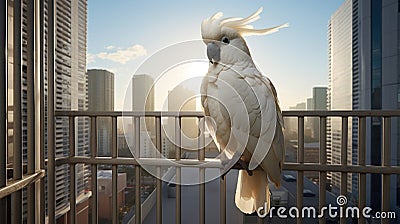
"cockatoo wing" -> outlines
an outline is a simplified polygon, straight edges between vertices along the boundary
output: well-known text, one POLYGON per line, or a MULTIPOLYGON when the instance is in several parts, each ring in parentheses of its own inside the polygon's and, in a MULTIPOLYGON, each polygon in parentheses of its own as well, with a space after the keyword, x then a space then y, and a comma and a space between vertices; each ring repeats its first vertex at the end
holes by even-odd
POLYGON ((283 135, 282 131, 283 121, 279 106, 277 100, 275 89, 269 79, 261 75, 255 67, 251 67, 238 72, 241 74, 238 81, 232 82, 232 86, 236 89, 241 96, 242 100, 246 107, 250 129, 242 128, 243 120, 232 120, 232 130, 238 130, 232 134, 239 141, 241 145, 245 144, 248 152, 252 155, 249 164, 249 169, 254 169, 260 165, 268 175, 273 182, 278 186, 280 185, 281 167, 284 149, 283 144, 283 135), (244 140, 248 142, 241 142, 244 140))
POLYGON ((247 148, 252 155, 249 165, 249 169, 255 169, 259 165, 260 165, 267 155, 269 151, 273 141, 275 134, 277 117, 275 100, 271 91, 269 87, 269 83, 266 82, 265 78, 258 74, 257 75, 258 71, 255 71, 255 75, 250 75, 245 77, 245 79, 250 85, 258 104, 258 108, 255 110, 258 114, 256 120, 251 128, 250 135, 254 141, 250 141, 247 148))
MULTIPOLYGON (((276 117, 276 125, 272 143, 269 150, 267 156, 263 160, 261 164, 260 164, 263 169, 268 172, 269 178, 274 182, 277 187, 279 187, 281 182, 281 176, 282 166, 284 154, 284 138, 282 130, 284 127, 284 123, 282 115, 281 110, 278 103, 277 94, 274 86, 270 80, 266 76, 261 76, 262 82, 267 86, 271 93, 274 100, 276 117)), ((254 159, 254 154, 253 157, 254 159)))
POLYGON ((239 92, 233 84, 236 78, 227 74, 230 72, 221 72, 218 79, 207 76, 203 79, 201 90, 202 98, 202 106, 206 116, 206 121, 207 127, 210 133, 218 147, 222 152, 221 159, 226 168, 226 172, 241 156, 246 146, 248 135, 242 134, 243 133, 249 132, 249 125, 246 105, 245 105, 239 92))

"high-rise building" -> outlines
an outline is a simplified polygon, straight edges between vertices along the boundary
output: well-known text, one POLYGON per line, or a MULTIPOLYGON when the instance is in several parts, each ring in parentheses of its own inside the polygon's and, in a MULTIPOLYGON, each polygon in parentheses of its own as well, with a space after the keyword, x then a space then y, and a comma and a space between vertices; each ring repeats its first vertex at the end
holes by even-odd
MULTIPOLYGON (((352 110, 352 27, 352 0, 346 0, 340 7, 331 17, 328 27, 329 55, 329 66, 328 103, 327 105, 329 110, 352 110)), ((341 164, 341 124, 342 126, 341 118, 337 117, 330 117, 327 121, 327 153, 328 155, 327 162, 331 164, 341 164)), ((333 191, 337 194, 340 184, 340 173, 329 173, 328 176, 333 186, 333 191)), ((352 158, 351 133, 351 121, 348 127, 349 134, 348 139, 348 147, 347 151, 348 157, 348 163, 351 163, 352 158)), ((352 187, 352 182, 348 181, 347 191, 351 193, 352 187)), ((350 173, 347 180, 351 180, 351 175, 350 173)))
POLYGON ((155 102, 154 101, 154 80, 150 75, 144 74, 135 74, 132 79, 132 107, 133 111, 154 111, 155 102))
MULTIPOLYGON (((286 117, 285 120, 285 135, 287 140, 297 140, 298 123, 298 119, 294 117, 286 117)), ((298 103, 294 106, 289 107, 289 110, 306 110, 306 102, 300 102, 302 103, 298 103)))
POLYGON ((313 110, 326 110, 327 108, 327 87, 313 87, 312 92, 313 90, 313 94, 312 101, 313 99, 312 106, 313 110))
MULTIPOLYGON (((87 105, 88 101, 87 94, 86 61, 86 48, 87 0, 58 0, 56 4, 57 13, 55 23, 56 30, 55 37, 55 100, 54 104, 56 110, 87 110, 87 105)), ((56 166, 55 187, 56 213, 57 223, 65 223, 67 215, 69 209, 69 186, 70 182, 68 165, 56 166)), ((22 91, 21 95, 22 119, 22 157, 26 160, 27 122, 27 99, 26 95, 27 87, 27 73, 26 56, 27 52, 26 45, 23 44, 22 57, 22 91)), ((68 133, 69 122, 68 118, 56 118, 55 123, 55 140, 56 144, 55 151, 56 156, 64 156, 68 155, 69 149, 69 131, 68 133)), ((77 155, 87 155, 89 143, 89 127, 87 119, 83 118, 76 118, 75 123, 76 127, 75 131, 76 139, 75 145, 77 155)), ((79 201, 78 208, 84 207, 83 211, 88 206, 80 206, 79 203, 88 203, 88 194, 85 190, 87 183, 88 170, 86 166, 82 164, 76 164, 76 181, 77 197, 79 201)), ((8 112, 10 116, 8 121, 13 122, 14 107, 13 100, 13 79, 9 78, 9 103, 8 112)), ((13 125, 9 124, 9 162, 12 163, 13 149, 13 144, 16 140, 13 137, 13 125)), ((24 9, 22 13, 23 18, 22 43, 27 41, 26 24, 26 20, 33 19, 28 17, 24 9)), ((14 22, 14 1, 8 0, 8 21, 14 22)), ((9 54, 9 77, 13 77, 13 54, 9 54)), ((9 26, 8 36, 12 41, 14 34, 13 26, 9 26)), ((13 52, 14 44, 10 41, 8 47, 8 52, 13 52)), ((47 91, 47 69, 45 75, 45 91, 47 91)), ((47 157, 47 144, 45 141, 45 154, 47 157)), ((27 0, 24 0, 22 5, 26 5, 27 0)), ((78 216, 78 220, 83 221, 82 217, 78 216)), ((46 100, 45 106, 47 106, 47 97, 46 100)))
MULTIPOLYGON (((88 81, 88 85, 89 107, 88 105, 90 111, 114 111, 114 74, 106 70, 100 69, 90 69, 87 71, 88 81)), ((98 118, 97 126, 98 138, 98 156, 111 156, 111 151, 112 145, 110 137, 112 134, 112 122, 111 118, 98 118)))
MULTIPOLYGON (((313 92, 312 103, 312 110, 319 110, 319 111, 323 110, 327 110, 327 87, 313 87, 312 92, 313 92)), ((319 120, 315 117, 310 120, 312 129, 311 130, 311 137, 316 141, 320 140, 319 139, 319 120)))
MULTIPOLYGON (((55 90, 55 96, 56 100, 55 104, 56 110, 87 110, 88 99, 87 88, 86 63, 86 56, 87 30, 86 26, 87 22, 87 0, 61 0, 56 2, 57 13, 55 22, 56 30, 56 39, 55 90)), ((64 212, 68 211, 69 201, 68 202, 69 183, 68 166, 61 166, 56 168, 56 211, 58 217, 64 217, 64 212)), ((55 128, 56 136, 55 141, 62 144, 56 144, 55 151, 56 155, 66 155, 69 151, 68 128, 69 124, 67 118, 56 118, 56 124, 55 128)), ((80 118, 75 121, 77 125, 76 132, 78 136, 76 139, 77 155, 87 155, 89 142, 89 127, 87 119, 80 118)), ((77 187, 78 195, 85 193, 88 172, 87 168, 82 165, 77 165, 77 187)))
MULTIPOLYGON (((145 112, 154 111, 155 102, 154 95, 154 79, 150 75, 144 74, 135 74, 132 79, 132 110, 134 111, 145 112)), ((141 157, 150 157, 155 156, 155 118, 142 118, 140 122, 140 140, 141 144, 140 147, 140 151, 141 157)))
MULTIPOLYGON (((168 111, 180 111, 178 112, 187 111, 196 111, 196 103, 195 92, 182 86, 183 85, 178 85, 170 91, 168 91, 168 111)), ((181 118, 181 128, 180 126, 181 134, 181 139, 182 147, 188 149, 193 149, 197 147, 197 139, 198 131, 197 127, 198 127, 196 118, 181 118)), ((169 118, 168 123, 169 129, 176 130, 175 124, 174 123, 173 118, 169 118)), ((171 131, 171 135, 175 136, 173 131, 171 131)))
MULTIPOLYGON (((340 8, 332 16, 329 28, 329 37, 330 83, 328 97, 328 108, 333 109, 376 110, 400 110, 400 79, 399 75, 400 53, 400 37, 399 33, 400 5, 399 1, 371 0, 346 0, 340 8)), ((373 165, 381 165, 382 157, 382 120, 377 118, 367 119, 366 148, 366 163, 373 165)), ((380 210, 381 202, 381 195, 375 192, 381 192, 382 186, 381 175, 373 174, 367 176, 367 203, 375 210, 380 210)), ((391 129, 391 161, 392 165, 399 165, 400 161, 400 136, 400 122, 398 118, 392 118, 391 129)), ((356 119, 349 124, 351 148, 352 163, 357 164, 357 133, 358 125, 356 119)), ((391 209, 398 209, 400 205, 400 178, 394 177, 391 182, 391 209)), ((331 141, 332 154, 335 150, 336 130, 340 129, 338 122, 331 121, 331 141)), ((352 193, 356 198, 358 190, 357 176, 353 175, 352 193)), ((332 155, 333 164, 337 159, 332 155)))

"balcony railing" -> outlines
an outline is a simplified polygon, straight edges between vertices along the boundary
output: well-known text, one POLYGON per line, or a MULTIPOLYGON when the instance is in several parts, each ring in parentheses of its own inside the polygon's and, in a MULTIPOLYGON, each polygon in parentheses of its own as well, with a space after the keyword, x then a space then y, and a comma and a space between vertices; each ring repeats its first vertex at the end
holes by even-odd
MULTIPOLYGON (((326 185, 328 172, 341 172, 340 195, 347 195, 347 173, 353 173, 358 174, 358 208, 366 207, 366 174, 382 174, 382 211, 390 211, 390 174, 400 174, 400 167, 390 163, 391 146, 391 129, 392 117, 400 117, 400 111, 283 111, 284 117, 297 117, 298 133, 297 163, 284 162, 283 169, 297 172, 297 206, 300 210, 303 205, 304 171, 311 171, 319 172, 319 204, 320 208, 326 205, 326 185), (382 117, 382 166, 377 166, 366 164, 366 127, 367 119, 373 117, 382 117), (304 117, 315 117, 319 118, 320 127, 319 132, 319 164, 304 163, 304 117), (341 164, 327 164, 326 141, 327 117, 340 117, 342 121, 341 150, 341 164), (358 124, 358 165, 350 165, 347 161, 348 128, 349 118, 356 119, 358 124)), ((177 179, 179 183, 180 168, 190 166, 200 168, 200 178, 205 179, 205 168, 223 168, 218 159, 206 159, 204 148, 199 150, 197 159, 187 159, 181 158, 181 147, 176 147, 176 159, 146 158, 141 158, 137 156, 140 152, 140 119, 144 117, 153 117, 155 122, 156 138, 156 148, 161 151, 161 119, 167 117, 173 117, 178 128, 182 118, 190 117, 198 119, 198 125, 204 125, 201 112, 148 112, 144 113, 138 112, 89 112, 67 111, 55 111, 55 117, 67 117, 69 121, 69 156, 56 158, 50 155, 45 167, 47 171, 48 181, 55 180, 54 176, 56 167, 67 163, 70 168, 70 213, 69 223, 77 223, 76 216, 76 176, 75 164, 86 164, 91 166, 91 223, 98 223, 98 202, 97 169, 98 165, 112 165, 112 223, 118 223, 117 179, 118 171, 118 165, 131 165, 136 167, 135 192, 135 223, 141 223, 143 219, 141 215, 141 183, 140 174, 142 169, 140 165, 149 165, 161 167, 171 165, 170 161, 175 162, 177 179), (117 146, 117 119, 123 117, 130 117, 134 120, 135 158, 119 157, 117 146), (90 121, 90 143, 91 157, 75 155, 75 121, 76 117, 88 117, 90 121), (97 121, 99 117, 109 117, 112 121, 112 135, 110 136, 112 144, 112 157, 97 157, 97 121)), ((35 186, 35 182, 42 180, 44 173, 43 169, 39 169, 35 172, 21 177, 6 181, 5 187, 0 188, 0 196, 3 200, 8 195, 15 195, 23 189, 35 186)), ((56 213, 50 211, 50 205, 55 203, 55 189, 47 188, 47 201, 45 201, 44 191, 38 191, 41 193, 28 192, 28 200, 32 193, 39 196, 36 200, 28 201, 28 205, 40 210, 40 215, 44 215, 45 203, 49 204, 48 219, 56 213)), ((226 223, 226 180, 220 179, 220 223, 226 223)), ((162 223, 162 179, 156 179, 156 205, 157 223, 162 223)), ((205 183, 199 187, 199 223, 205 223, 205 183)), ((176 223, 180 223, 181 211, 181 186, 176 185, 176 223)), ((11 201, 12 209, 18 209, 23 203, 19 201, 11 201)), ((177 141, 181 139, 181 133, 179 129, 175 130, 177 141)), ((198 139, 200 145, 204 144, 204 135, 198 139)), ((358 223, 366 223, 361 215, 358 223)), ((321 218, 319 222, 324 223, 326 218, 321 218)), ((298 223, 302 223, 302 219, 298 219, 298 223)), ((382 218, 383 223, 389 221, 382 218)), ((36 185, 38 189, 44 186, 36 185)), ((345 223, 344 217, 340 223, 345 223)), ((14 218, 14 223, 18 223, 14 218)))
MULTIPOLYGON (((319 172, 319 199, 320 208, 326 205, 326 194, 327 172, 341 172, 340 195, 347 195, 347 173, 353 173, 358 174, 358 208, 366 207, 366 174, 382 174, 382 211, 390 211, 390 174, 400 174, 400 167, 391 165, 390 159, 391 149, 391 123, 392 117, 400 117, 400 111, 283 111, 284 117, 296 117, 298 126, 298 140, 297 163, 284 162, 283 169, 297 172, 297 206, 300 210, 303 206, 303 179, 305 171, 315 171, 319 172), (382 133, 383 144, 382 153, 382 166, 366 165, 366 119, 372 117, 379 117, 383 118, 382 133), (318 117, 320 125, 319 134, 320 138, 319 143, 319 164, 304 163, 304 117, 318 117), (341 150, 341 164, 327 164, 326 142, 327 136, 327 117, 340 117, 342 121, 341 150), (350 165, 347 161, 348 128, 349 118, 357 119, 358 123, 358 165, 350 165)), ((182 117, 193 117, 199 119, 199 125, 204 125, 201 121, 202 113, 196 112, 148 112, 144 113, 136 112, 92 112, 58 111, 55 116, 62 117, 68 117, 70 121, 70 133, 74 133, 74 118, 79 117, 90 117, 91 127, 91 157, 80 157, 74 155, 74 135, 70 135, 71 148, 69 157, 56 159, 55 165, 84 163, 92 166, 92 206, 92 220, 96 224, 97 216, 97 193, 96 177, 97 165, 112 165, 113 173, 113 224, 118 220, 116 185, 117 165, 135 165, 136 169, 136 186, 140 186, 140 165, 171 166, 171 162, 158 158, 143 158, 137 157, 132 159, 118 157, 116 137, 117 129, 117 117, 130 117, 134 118, 135 136, 135 155, 139 155, 140 139, 138 134, 140 129, 140 118, 145 117, 155 117, 156 137, 156 148, 161 151, 161 119, 165 117, 173 117, 178 128, 182 117), (112 121, 112 157, 95 157, 96 153, 96 121, 98 117, 110 117, 112 121)), ((176 147, 176 157, 173 161, 177 169, 177 177, 179 181, 179 168, 186 166, 196 166, 201 170, 200 177, 204 179, 204 169, 211 168, 222 168, 219 160, 205 160, 204 148, 200 149, 197 160, 180 158, 182 148, 176 147)), ((226 181, 221 179, 220 184, 220 223, 226 223, 226 181)), ((156 205, 157 217, 157 223, 162 223, 162 193, 161 180, 157 178, 157 201, 156 205)), ((199 205, 200 223, 205 223, 205 186, 201 183, 199 205)), ((136 187, 135 208, 135 217, 136 223, 141 223, 140 187, 136 187)), ((180 224, 181 208, 181 188, 177 184, 176 191, 176 221, 180 224)), ((71 214, 75 214, 75 200, 74 189, 71 189, 71 214)), ((74 166, 71 166, 71 178, 73 184, 75 177, 74 166)), ((177 138, 181 139, 180 130, 176 130, 177 138)), ((364 219, 360 216, 359 223, 365 223, 364 219)), ((319 223, 324 223, 326 218, 321 218, 319 223)), ((345 217, 340 221, 345 224, 345 217)), ((298 219, 298 223, 302 223, 302 219, 298 219)), ((203 136, 199 141, 205 141, 203 136)), ((48 167, 49 170, 55 167, 48 167)))

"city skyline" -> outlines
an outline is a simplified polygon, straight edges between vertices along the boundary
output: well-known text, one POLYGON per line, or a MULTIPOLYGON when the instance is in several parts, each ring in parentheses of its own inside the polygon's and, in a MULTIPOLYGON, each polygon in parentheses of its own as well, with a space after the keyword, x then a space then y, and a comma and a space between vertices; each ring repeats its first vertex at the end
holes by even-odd
MULTIPOLYGON (((245 16, 253 12, 261 6, 265 9, 261 15, 261 19, 255 23, 255 27, 263 28, 282 24, 288 22, 289 27, 271 35, 246 38, 251 50, 252 55, 262 72, 268 76, 276 86, 279 99, 283 109, 287 109, 292 105, 309 95, 309 91, 313 86, 328 85, 327 34, 327 27, 330 16, 339 6, 344 1, 330 1, 322 5, 316 1, 287 3, 269 1, 265 3, 241 1, 235 3, 223 1, 211 4, 204 3, 194 3, 190 8, 175 1, 162 2, 156 3, 152 1, 144 3, 134 3, 120 0, 115 2, 88 1, 88 68, 104 68, 116 73, 115 110, 122 110, 125 92, 132 77, 143 62, 161 49, 179 42, 200 39, 200 25, 202 20, 221 10, 226 16, 245 16), (110 14, 107 19, 100 17, 105 13, 110 14), (105 28, 110 32, 104 32, 105 28), (288 62, 292 66, 287 66, 288 62), (307 57, 302 56, 306 53, 307 57)), ((185 71, 179 79, 190 78, 194 70, 195 76, 201 76, 206 73, 208 64, 204 64, 185 71)), ((156 100, 155 105, 155 110, 161 110, 163 101, 167 94, 167 90, 162 91, 155 91, 156 100)), ((205 46, 200 45, 198 49, 199 58, 206 59, 205 46)), ((156 76, 149 71, 139 71, 156 76)), ((172 88, 179 84, 171 82, 172 88)), ((192 89, 198 91, 197 87, 192 89)))

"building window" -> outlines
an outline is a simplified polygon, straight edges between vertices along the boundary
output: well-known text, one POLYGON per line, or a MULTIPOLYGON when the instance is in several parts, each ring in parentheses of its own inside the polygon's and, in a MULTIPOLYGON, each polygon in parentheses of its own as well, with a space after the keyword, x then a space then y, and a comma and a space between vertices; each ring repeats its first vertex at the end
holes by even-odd
POLYGON ((398 0, 398 12, 400 12, 400 0, 398 0))

